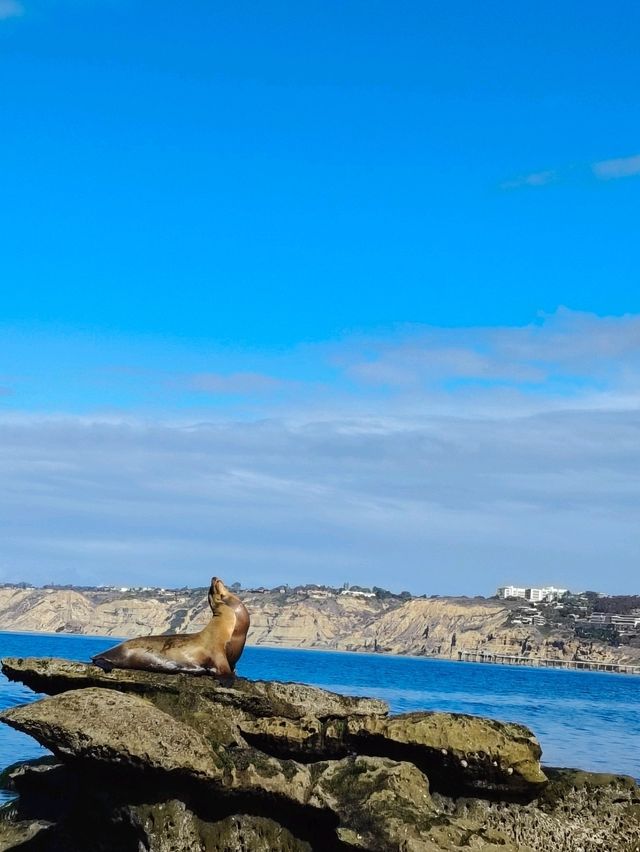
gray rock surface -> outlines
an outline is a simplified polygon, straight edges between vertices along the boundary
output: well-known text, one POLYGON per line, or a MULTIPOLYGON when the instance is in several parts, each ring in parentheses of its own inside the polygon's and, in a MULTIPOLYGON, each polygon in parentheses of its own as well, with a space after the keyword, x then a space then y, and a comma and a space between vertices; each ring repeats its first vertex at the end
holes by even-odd
POLYGON ((4 660, 4 673, 52 696, 1 712, 0 720, 30 735, 54 752, 57 759, 15 766, 4 776, 19 798, 0 817, 0 850, 21 849, 25 852, 197 852, 285 850, 289 852, 360 849, 376 852, 469 852, 640 852, 640 791, 631 779, 561 770, 542 771, 538 741, 525 727, 456 714, 426 713, 391 716, 382 702, 341 696, 301 685, 239 680, 225 685, 212 679, 115 670, 108 674, 92 666, 62 660, 4 660))
POLYGON ((2 671, 9 680, 20 681, 35 691, 52 695, 69 690, 92 686, 116 689, 154 698, 160 695, 198 697, 255 716, 277 715, 293 719, 302 718, 312 709, 315 716, 321 719, 337 717, 387 715, 389 707, 386 703, 377 699, 346 696, 302 684, 276 681, 254 681, 237 677, 230 686, 214 678, 159 674, 149 672, 115 669, 108 673, 95 666, 54 658, 4 658, 2 662, 2 671))
POLYGON ((72 691, 4 711, 0 716, 5 723, 31 736, 62 758, 73 758, 100 766, 114 766, 123 769, 182 774, 191 778, 212 780, 221 778, 222 770, 214 752, 195 729, 169 716, 144 699, 114 691, 89 688, 78 691, 72 691))
POLYGON ((443 792, 498 798, 531 799, 546 785, 547 779, 540 766, 541 748, 532 733, 524 726, 460 714, 422 712, 395 716, 357 717, 334 719, 325 724, 312 716, 297 720, 263 717, 239 723, 240 731, 249 742, 267 751, 300 759, 334 757, 351 752, 380 755, 413 762, 429 776, 433 788, 443 792))

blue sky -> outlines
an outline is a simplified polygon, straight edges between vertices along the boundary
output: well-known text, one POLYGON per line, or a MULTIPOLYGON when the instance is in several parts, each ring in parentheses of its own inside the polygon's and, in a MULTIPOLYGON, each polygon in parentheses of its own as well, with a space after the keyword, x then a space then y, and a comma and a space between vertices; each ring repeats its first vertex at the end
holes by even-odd
POLYGON ((542 582, 636 592, 640 325, 640 119, 640 8, 632 2, 592 3, 243 3, 0 0, 0 282, 0 452, 4 537, 0 579, 169 584, 178 570, 181 581, 202 585, 212 570, 248 582, 368 582, 427 593, 490 593, 498 582, 542 582))

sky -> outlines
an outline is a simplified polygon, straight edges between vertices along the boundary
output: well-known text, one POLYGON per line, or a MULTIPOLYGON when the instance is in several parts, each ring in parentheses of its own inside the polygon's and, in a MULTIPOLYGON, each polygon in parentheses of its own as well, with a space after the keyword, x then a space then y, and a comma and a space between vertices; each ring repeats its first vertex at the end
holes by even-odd
POLYGON ((493 594, 498 584, 554 586, 637 594, 640 535, 640 8, 635 2, 429 2, 166 2, 162 0, 0 0, 0 582, 205 586, 213 573, 246 585, 349 582, 425 594, 493 594))

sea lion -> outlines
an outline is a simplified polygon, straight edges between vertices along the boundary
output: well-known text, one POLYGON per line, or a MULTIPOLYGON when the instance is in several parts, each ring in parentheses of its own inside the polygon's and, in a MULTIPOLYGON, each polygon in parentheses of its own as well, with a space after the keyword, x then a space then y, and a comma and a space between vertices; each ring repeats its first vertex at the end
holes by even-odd
POLYGON ((228 590, 221 579, 213 576, 208 594, 208 601, 212 611, 212 620, 199 633, 176 635, 150 636, 131 639, 92 657, 91 662, 109 672, 112 668, 137 669, 155 672, 174 673, 206 674, 222 677, 233 676, 235 666, 243 650, 250 621, 248 612, 240 600, 228 590))

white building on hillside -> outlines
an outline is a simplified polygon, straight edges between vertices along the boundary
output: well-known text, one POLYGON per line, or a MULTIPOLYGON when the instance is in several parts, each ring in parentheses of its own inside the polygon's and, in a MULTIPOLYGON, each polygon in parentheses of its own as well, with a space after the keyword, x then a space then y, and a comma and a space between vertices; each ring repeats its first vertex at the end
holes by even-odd
POLYGON ((534 587, 527 588, 511 586, 506 586, 497 588, 497 596, 502 599, 511 598, 523 598, 532 602, 538 602, 556 600, 563 596, 569 590, 553 587, 554 586, 534 588, 534 587))
POLYGON ((525 598, 526 594, 526 590, 524 587, 507 586, 503 587, 499 587, 497 590, 497 596, 502 599, 511 598, 525 598))
POLYGON ((610 613, 594 612, 589 618, 589 623, 606 625, 611 624, 625 627, 636 628, 640 627, 640 614, 616 614, 610 613))
POLYGON ((569 591, 566 589, 550 586, 548 587, 526 589, 526 598, 532 602, 557 600, 569 591))
POLYGON ((367 592, 359 590, 347 589, 343 589, 340 591, 340 595, 355 597, 373 598, 376 597, 375 592, 367 592))

